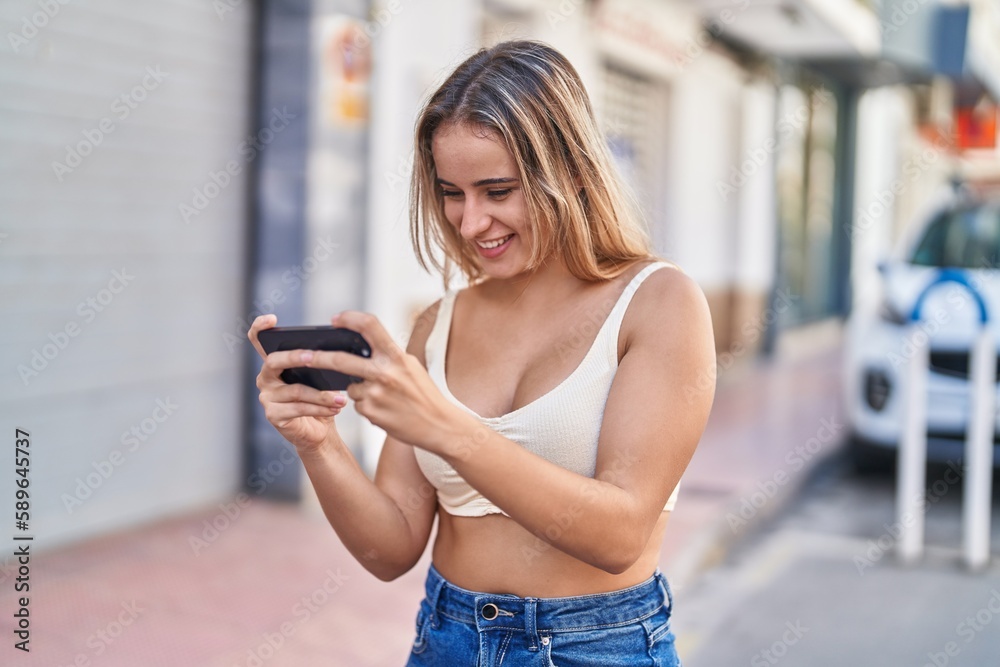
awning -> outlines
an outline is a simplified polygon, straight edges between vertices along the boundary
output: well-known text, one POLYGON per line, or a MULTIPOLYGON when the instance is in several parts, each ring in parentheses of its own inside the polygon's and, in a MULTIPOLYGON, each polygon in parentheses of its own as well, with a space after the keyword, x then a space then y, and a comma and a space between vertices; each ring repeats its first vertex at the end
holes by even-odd
POLYGON ((877 56, 880 46, 879 26, 876 14, 856 0, 726 0, 693 0, 705 22, 718 27, 719 38, 762 52, 795 59, 866 57, 877 56))
POLYGON ((750 50, 805 63, 850 86, 864 88, 883 85, 929 82, 935 75, 945 75, 955 81, 958 100, 979 97, 985 89, 994 100, 1000 100, 1000 5, 989 0, 973 0, 973 5, 946 4, 938 0, 882 0, 877 11, 856 0, 693 0, 710 32, 722 40, 750 50))

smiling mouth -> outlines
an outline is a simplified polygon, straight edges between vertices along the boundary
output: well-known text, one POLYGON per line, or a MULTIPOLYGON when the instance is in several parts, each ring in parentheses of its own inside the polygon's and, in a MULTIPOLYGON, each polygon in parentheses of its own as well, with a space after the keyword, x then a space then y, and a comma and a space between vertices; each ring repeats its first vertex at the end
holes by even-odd
POLYGON ((478 246, 484 249, 492 249, 504 244, 508 240, 513 237, 514 234, 510 234, 502 238, 487 242, 477 242, 478 246))

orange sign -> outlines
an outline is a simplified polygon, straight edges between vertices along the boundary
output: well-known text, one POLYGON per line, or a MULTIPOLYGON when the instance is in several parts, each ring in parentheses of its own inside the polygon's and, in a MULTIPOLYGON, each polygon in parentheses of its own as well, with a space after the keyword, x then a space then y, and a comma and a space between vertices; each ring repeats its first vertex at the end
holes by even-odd
POLYGON ((991 149, 997 147, 997 107, 992 104, 981 104, 974 107, 961 107, 955 109, 955 123, 956 143, 959 149, 991 149))
POLYGON ((372 66, 371 39, 365 30, 365 24, 356 19, 340 15, 328 16, 322 25, 321 48, 320 94, 322 98, 323 120, 331 126, 363 126, 368 120, 369 83, 372 66))

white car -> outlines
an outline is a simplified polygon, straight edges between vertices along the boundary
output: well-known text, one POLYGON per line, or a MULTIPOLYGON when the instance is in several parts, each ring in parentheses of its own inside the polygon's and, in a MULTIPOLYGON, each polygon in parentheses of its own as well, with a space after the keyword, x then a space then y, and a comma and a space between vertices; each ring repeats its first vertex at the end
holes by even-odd
MULTIPOLYGON (((939 462, 962 462, 970 408, 968 376, 971 344, 985 325, 1000 344, 1000 201, 975 199, 964 194, 936 207, 913 227, 892 258, 879 265, 880 278, 868 306, 853 311, 847 323, 845 366, 846 411, 851 431, 850 448, 855 465, 860 471, 885 470, 892 466, 903 430, 905 371, 916 347, 930 345, 927 411, 928 460, 939 462), (920 303, 919 324, 915 330, 911 322, 918 299, 920 303)), ((1000 419, 995 422, 994 467, 1000 467, 1000 419)))

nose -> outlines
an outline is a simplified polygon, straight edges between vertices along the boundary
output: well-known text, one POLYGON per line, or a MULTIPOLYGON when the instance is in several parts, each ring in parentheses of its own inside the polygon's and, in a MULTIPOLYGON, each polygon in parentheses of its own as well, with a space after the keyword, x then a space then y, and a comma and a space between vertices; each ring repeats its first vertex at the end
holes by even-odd
POLYGON ((466 202, 462 212, 460 231, 463 238, 470 241, 481 235, 492 223, 492 219, 488 212, 481 207, 471 197, 466 199, 466 202))

